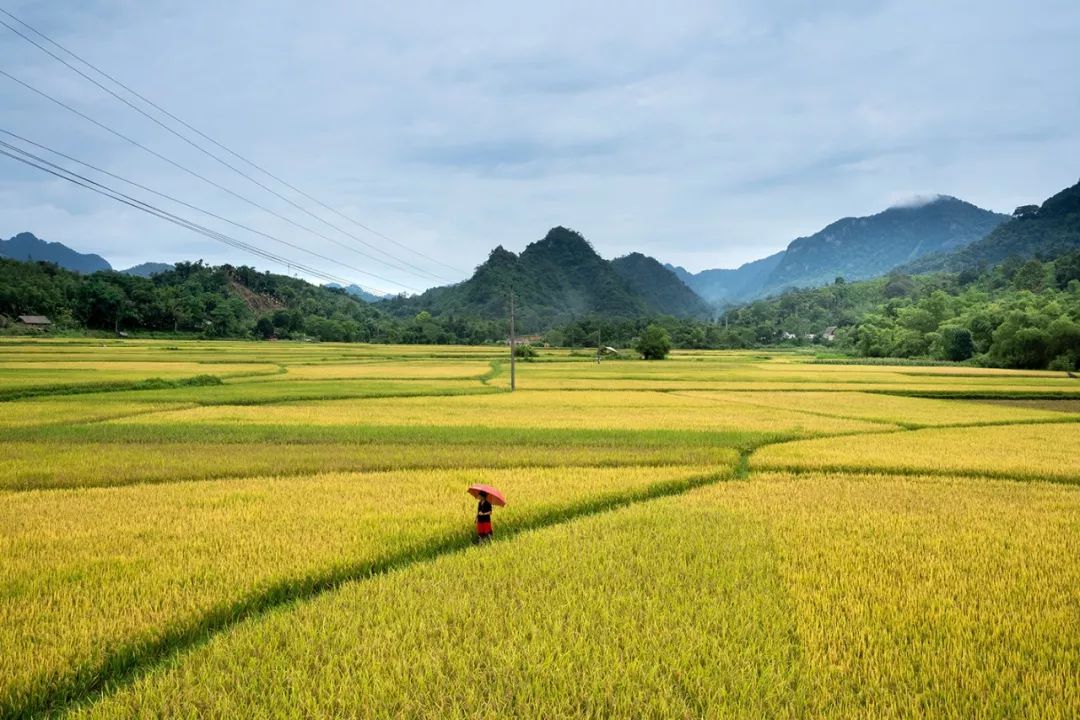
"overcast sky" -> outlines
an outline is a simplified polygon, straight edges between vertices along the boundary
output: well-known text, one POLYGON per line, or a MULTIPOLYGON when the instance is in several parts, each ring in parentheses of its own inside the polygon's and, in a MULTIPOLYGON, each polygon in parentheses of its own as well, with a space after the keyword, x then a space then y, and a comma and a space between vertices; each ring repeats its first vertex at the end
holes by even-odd
MULTIPOLYGON (((945 193, 1000 212, 1044 198, 1080 179, 1080 2, 992 0, 616 2, 470 3, 385 2, 162 2, 158 0, 5 1, 7 9, 210 136, 345 214, 454 270, 387 243, 300 197, 295 201, 359 237, 448 280, 461 280, 499 243, 516 252, 560 223, 581 231, 606 258, 637 250, 693 270, 732 266, 765 256, 843 216, 868 215, 915 196, 945 193)), ((443 284, 432 277, 374 262, 346 248, 367 249, 200 154, 0 26, 0 68, 197 172, 342 244, 316 237, 192 177, 0 76, 0 127, 332 258, 331 263, 170 205, 179 214, 367 286, 392 291, 443 284)), ((118 268, 151 260, 199 259, 281 268, 0 158, 0 237, 23 231, 103 255, 118 268)))

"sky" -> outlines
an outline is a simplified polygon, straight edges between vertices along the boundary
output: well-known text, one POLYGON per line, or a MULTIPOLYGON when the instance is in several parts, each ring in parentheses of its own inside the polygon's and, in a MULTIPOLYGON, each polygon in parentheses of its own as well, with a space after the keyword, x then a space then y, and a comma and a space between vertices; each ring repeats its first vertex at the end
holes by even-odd
MULTIPOLYGON (((1080 4, 1072 0, 925 0, 637 2, 274 2, 163 2, 159 0, 0 0, 4 8, 220 143, 342 214, 297 195, 195 135, 188 136, 289 199, 284 201, 175 137, 0 25, 0 69, 236 194, 228 194, 0 75, 0 127, 265 234, 252 233, 129 188, 130 194, 308 267, 384 292, 410 292, 466 278, 497 244, 517 252, 558 224, 577 229, 608 259, 637 250, 694 271, 737 265, 766 256, 842 217, 866 215, 941 192, 1001 212, 1040 201, 1080 179, 1080 4)), ((118 268, 145 261, 206 260, 305 274, 188 231, 0 156, 0 238, 23 231, 102 255, 118 268)))

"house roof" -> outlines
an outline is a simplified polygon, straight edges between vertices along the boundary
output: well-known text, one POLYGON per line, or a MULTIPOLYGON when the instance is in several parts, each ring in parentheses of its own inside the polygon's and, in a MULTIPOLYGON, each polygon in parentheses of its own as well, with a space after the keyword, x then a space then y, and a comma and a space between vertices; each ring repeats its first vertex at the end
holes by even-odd
POLYGON ((33 325, 48 325, 52 323, 47 317, 38 315, 20 315, 17 319, 24 324, 33 325))

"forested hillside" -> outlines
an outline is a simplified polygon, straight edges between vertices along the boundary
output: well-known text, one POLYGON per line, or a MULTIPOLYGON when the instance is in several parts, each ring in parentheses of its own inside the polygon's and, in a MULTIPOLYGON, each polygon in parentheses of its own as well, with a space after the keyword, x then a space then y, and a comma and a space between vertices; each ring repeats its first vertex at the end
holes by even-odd
POLYGON ((1025 259, 1034 257, 1051 258, 1080 248, 1080 182, 1049 198, 1041 205, 1028 205, 1017 208, 1011 221, 1001 225, 984 238, 954 253, 929 256, 906 267, 905 271, 914 273, 941 270, 959 271, 964 269, 996 264, 1010 257, 1025 259))
POLYGON ((639 255, 610 262, 600 257, 582 235, 567 228, 555 227, 541 240, 529 244, 519 256, 498 246, 468 280, 455 285, 432 289, 414 298, 398 298, 385 301, 386 311, 407 317, 423 310, 435 317, 466 317, 492 321, 506 319, 511 288, 517 301, 518 328, 522 332, 544 331, 585 316, 627 319, 657 314, 689 316, 707 314, 708 308, 669 271, 650 258, 639 255))
POLYGON ((900 265, 932 253, 954 251, 982 238, 1008 218, 952 197, 940 197, 928 203, 913 207, 894 207, 872 216, 839 220, 811 236, 797 239, 790 244, 780 262, 766 279, 760 295, 792 287, 810 287, 824 285, 840 275, 850 281, 879 276, 900 265))
POLYGON ((709 302, 728 305, 773 295, 790 288, 819 287, 841 276, 850 281, 876 277, 924 256, 952 252, 979 240, 1007 220, 1008 216, 986 210, 953 197, 940 196, 927 202, 909 206, 892 207, 871 216, 842 218, 810 236, 795 239, 782 251, 732 270, 720 269, 691 273, 682 268, 670 268, 688 285, 709 302))
POLYGON ((647 306, 655 311, 682 317, 707 317, 711 312, 709 306, 673 272, 653 258, 635 252, 611 261, 611 266, 627 285, 644 300, 647 306))
POLYGON ((737 347, 782 343, 786 335, 795 337, 788 342, 805 343, 811 334, 819 343, 824 328, 838 326, 832 347, 866 357, 925 358, 959 361, 970 359, 997 367, 1076 369, 1080 366, 1080 252, 1074 252, 1050 262, 1013 258, 989 270, 914 276, 899 273, 860 283, 838 282, 823 288, 795 291, 729 311, 723 320, 730 328, 726 341, 737 347))

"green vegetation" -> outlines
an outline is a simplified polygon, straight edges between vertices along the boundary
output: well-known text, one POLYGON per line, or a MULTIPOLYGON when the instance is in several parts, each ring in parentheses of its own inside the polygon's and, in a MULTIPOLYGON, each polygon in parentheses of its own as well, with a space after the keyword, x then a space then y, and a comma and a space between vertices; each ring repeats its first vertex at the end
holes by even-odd
POLYGON ((661 326, 653 324, 648 326, 637 341, 635 348, 645 360, 661 360, 666 358, 671 349, 671 341, 667 330, 661 326))
POLYGON ((1023 260, 1034 258, 1054 258, 1080 249, 1080 182, 1046 200, 1041 206, 1033 205, 1022 206, 1014 211, 1013 220, 999 226, 985 237, 952 254, 928 256, 903 269, 908 272, 924 272, 940 270, 961 271, 999 263, 1013 257, 1023 260))
POLYGON ((402 317, 411 317, 419 311, 427 311, 434 322, 442 318, 466 318, 501 319, 506 317, 511 289, 517 298, 518 329, 523 332, 544 331, 584 316, 626 320, 660 314, 684 316, 705 315, 709 308, 668 270, 652 259, 636 254, 608 262, 599 256, 581 234, 563 227, 555 227, 541 240, 532 243, 518 256, 500 247, 496 248, 470 279, 456 285, 431 289, 417 297, 390 299, 381 304, 389 312, 402 317))
POLYGON ((925 254, 954 251, 984 237, 1008 218, 1003 215, 982 209, 952 197, 940 197, 930 202, 912 207, 894 207, 872 216, 863 218, 846 218, 833 223, 810 237, 797 239, 789 245, 782 259, 757 294, 773 293, 789 287, 811 287, 830 283, 837 275, 852 280, 870 279, 925 254))
POLYGON ((832 348, 865 357, 914 358, 972 362, 987 366, 1038 369, 1074 370, 1080 367, 1080 251, 1049 261, 1011 259, 988 270, 916 276, 897 274, 859 283, 838 283, 819 289, 794 291, 727 312, 732 345, 779 344, 788 332, 797 344, 805 344, 811 334, 821 343, 820 333, 828 326, 839 326, 832 348))
POLYGON ((815 287, 830 283, 839 275, 851 281, 872 278, 924 256, 950 252, 982 238, 1008 218, 951 197, 940 197, 919 205, 894 207, 869 217, 845 218, 832 223, 818 232, 792 241, 785 250, 734 269, 707 270, 694 274, 675 267, 676 275, 708 301, 721 304, 732 304, 764 297, 794 287, 815 287))

